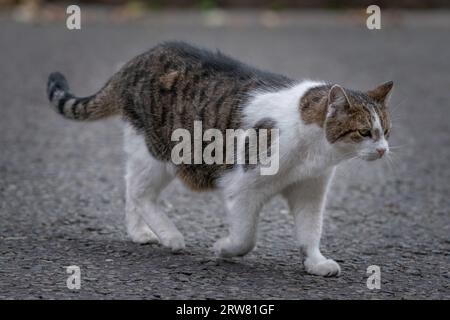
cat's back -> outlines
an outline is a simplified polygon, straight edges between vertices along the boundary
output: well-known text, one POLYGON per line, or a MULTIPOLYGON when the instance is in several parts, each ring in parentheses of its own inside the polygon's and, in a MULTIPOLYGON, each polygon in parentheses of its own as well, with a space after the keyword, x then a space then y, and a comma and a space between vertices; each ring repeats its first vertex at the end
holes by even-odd
POLYGON ((134 58, 122 69, 119 81, 124 92, 132 92, 136 95, 141 95, 152 92, 154 99, 158 98, 157 91, 165 95, 170 94, 193 104, 195 98, 205 98, 204 94, 218 94, 222 92, 237 96, 252 89, 262 88, 275 90, 293 83, 291 79, 281 75, 264 71, 241 62, 218 51, 213 51, 199 48, 184 42, 174 41, 165 42, 154 47, 150 50, 134 58), (192 95, 195 91, 200 93, 198 97, 192 95), (206 88, 211 90, 205 92, 206 88))
POLYGON ((175 42, 165 42, 153 48, 149 53, 154 56, 169 64, 177 64, 183 68, 188 72, 200 72, 204 75, 207 75, 215 77, 228 76, 235 78, 237 80, 247 80, 253 78, 258 69, 252 68, 245 64, 218 51, 212 51, 197 47, 184 42, 173 41, 175 42))
POLYGON ((170 42, 165 42, 154 47, 149 53, 152 56, 166 64, 166 67, 181 67, 188 72, 201 72, 202 75, 216 78, 223 77, 230 77, 229 80, 242 81, 250 80, 264 82, 273 85, 277 84, 281 86, 286 84, 289 79, 283 76, 261 70, 244 63, 225 54, 218 50, 214 51, 197 47, 181 41, 172 41, 170 42))
POLYGON ((283 76, 267 72, 254 68, 225 55, 218 51, 211 51, 195 47, 183 42, 165 42, 130 61, 122 70, 122 90, 125 101, 124 113, 125 117, 137 129, 146 134, 146 140, 152 153, 161 159, 168 159, 172 145, 171 136, 175 129, 181 128, 186 129, 193 133, 194 121, 202 121, 203 130, 214 128, 224 131, 228 129, 236 129, 240 127, 242 114, 241 108, 252 90, 263 88, 274 88, 289 85, 290 80, 283 76))

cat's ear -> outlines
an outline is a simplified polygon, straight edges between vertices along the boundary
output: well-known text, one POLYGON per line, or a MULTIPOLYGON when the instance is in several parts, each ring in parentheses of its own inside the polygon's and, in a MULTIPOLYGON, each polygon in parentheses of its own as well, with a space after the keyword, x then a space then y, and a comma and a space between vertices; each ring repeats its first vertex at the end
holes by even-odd
POLYGON ((345 91, 341 86, 337 85, 333 85, 329 91, 328 96, 328 107, 327 116, 333 116, 338 112, 343 111, 347 111, 349 110, 351 106, 349 100, 345 91))
POLYGON ((384 105, 386 105, 390 98, 393 86, 393 81, 389 81, 380 85, 374 89, 367 92, 368 96, 381 103, 384 105))

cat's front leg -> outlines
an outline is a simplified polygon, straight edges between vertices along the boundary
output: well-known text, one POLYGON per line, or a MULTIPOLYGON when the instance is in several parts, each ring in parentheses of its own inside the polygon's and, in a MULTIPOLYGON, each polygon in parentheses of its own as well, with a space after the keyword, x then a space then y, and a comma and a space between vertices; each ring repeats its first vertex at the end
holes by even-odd
POLYGON ((284 190, 283 193, 294 216, 297 240, 305 256, 304 265, 307 272, 311 274, 323 276, 338 276, 340 273, 340 266, 334 260, 325 258, 319 250, 322 228, 323 212, 329 183, 333 174, 333 170, 326 174, 318 178, 305 180, 289 187, 284 190))
POLYGON ((257 228, 259 215, 259 211, 261 207, 256 195, 249 194, 248 196, 244 194, 242 194, 235 196, 226 198, 227 216, 229 227, 229 235, 217 241, 214 246, 214 250, 217 256, 224 258, 238 256, 242 256, 250 252, 256 246, 257 228))

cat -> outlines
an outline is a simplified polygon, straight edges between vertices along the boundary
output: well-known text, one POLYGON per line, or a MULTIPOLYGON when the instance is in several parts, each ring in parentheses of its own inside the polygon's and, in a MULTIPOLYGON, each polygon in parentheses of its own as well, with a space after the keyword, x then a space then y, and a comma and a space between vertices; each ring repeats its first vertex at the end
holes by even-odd
POLYGON ((388 140, 391 128, 388 104, 393 85, 392 80, 365 92, 347 89, 339 85, 307 80, 295 81, 287 77, 253 68, 221 53, 198 48, 183 42, 165 42, 134 58, 113 75, 103 88, 91 97, 79 98, 71 94, 66 79, 58 71, 50 74, 47 86, 48 97, 55 110, 66 118, 77 120, 95 120, 120 114, 124 122, 124 147, 127 155, 126 170, 126 201, 125 216, 127 232, 133 241, 139 243, 158 243, 175 251, 185 249, 184 237, 161 208, 157 198, 173 178, 179 178, 188 188, 198 191, 219 190, 224 198, 229 226, 229 235, 214 243, 214 251, 220 257, 243 256, 252 250, 256 245, 258 216, 262 206, 275 195, 280 194, 286 199, 295 221, 295 232, 299 247, 303 253, 305 270, 311 274, 325 276, 339 276, 341 267, 334 260, 325 258, 319 248, 326 195, 336 167, 341 162, 355 158, 371 161, 381 158, 389 152, 388 140), (171 160, 171 151, 176 144, 171 137, 175 129, 183 128, 192 133, 194 121, 202 121, 203 130, 214 128, 223 132, 228 129, 263 128, 280 130, 277 140, 279 147, 279 171, 273 175, 261 175, 256 166, 232 164, 174 164, 171 160))

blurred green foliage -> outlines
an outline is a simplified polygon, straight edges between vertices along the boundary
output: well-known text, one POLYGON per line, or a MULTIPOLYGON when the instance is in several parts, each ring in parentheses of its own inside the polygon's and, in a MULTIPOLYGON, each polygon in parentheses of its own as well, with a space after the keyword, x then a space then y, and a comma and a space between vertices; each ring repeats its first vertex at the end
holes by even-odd
POLYGON ((75 1, 65 0, 0 0, 0 6, 12 6, 31 3, 35 5, 42 5, 48 3, 66 5, 71 2, 83 4, 92 4, 121 5, 136 9, 143 9, 148 8, 152 9, 167 8, 195 8, 205 10, 217 8, 264 8, 276 10, 291 8, 321 8, 330 9, 357 8, 366 7, 372 4, 376 4, 383 8, 418 8, 422 9, 427 8, 450 8, 450 0, 347 0, 79 0, 75 1))

